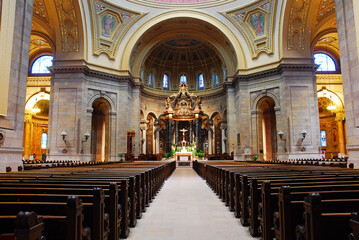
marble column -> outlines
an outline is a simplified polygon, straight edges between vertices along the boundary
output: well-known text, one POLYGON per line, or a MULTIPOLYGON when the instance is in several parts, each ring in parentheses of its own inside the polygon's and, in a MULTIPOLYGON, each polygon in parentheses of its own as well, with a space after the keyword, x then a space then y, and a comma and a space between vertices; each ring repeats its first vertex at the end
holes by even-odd
POLYGON ((345 156, 345 137, 344 132, 343 121, 338 121, 338 134, 339 148, 339 152, 343 158, 344 154, 345 156))
POLYGON ((179 143, 178 139, 179 137, 178 134, 179 136, 178 131, 178 121, 175 121, 175 144, 179 144, 179 143))
POLYGON ((213 132, 212 127, 209 127, 208 130, 208 154, 211 155, 213 154, 213 148, 212 150, 213 142, 212 144, 213 140, 213 132))
POLYGON ((172 132, 172 124, 170 119, 167 119, 166 122, 166 128, 167 126, 166 131, 166 153, 171 152, 171 148, 172 132))
POLYGON ((196 127, 197 147, 197 151, 203 150, 202 136, 201 134, 202 124, 202 120, 203 119, 199 118, 197 119, 196 120, 196 127))
POLYGON ((13 171, 17 171, 18 167, 22 165, 21 159, 24 150, 23 148, 24 138, 23 140, 24 128, 25 102, 29 60, 29 55, 33 9, 34 0, 1 0, 1 14, 0 43, 1 52, 0 63, 1 76, 0 87, 0 132, 4 135, 4 140, 0 145, 0 172, 5 172, 6 168, 10 167, 13 171))
POLYGON ((359 168, 359 103, 358 99, 359 93, 359 83, 358 79, 359 73, 359 15, 358 11, 359 7, 359 2, 356 0, 335 0, 335 11, 336 15, 340 55, 341 74, 342 76, 345 106, 347 135, 347 147, 349 159, 349 163, 354 163, 354 168, 359 168))
POLYGON ((141 141, 142 147, 142 154, 146 154, 146 127, 141 127, 142 135, 141 141))
POLYGON ((24 136, 25 134, 24 141, 24 156, 27 160, 29 157, 30 154, 31 156, 31 129, 32 115, 30 114, 26 114, 25 117, 25 123, 24 136))
POLYGON ((227 127, 225 126, 221 126, 222 140, 222 154, 225 153, 226 153, 226 143, 227 139, 226 137, 226 133, 225 131, 227 127))
POLYGON ((190 126, 189 139, 190 144, 194 143, 193 142, 193 138, 192 135, 193 137, 192 125, 192 121, 189 122, 190 126))
POLYGON ((155 154, 159 154, 160 152, 160 124, 156 121, 154 125, 154 135, 155 145, 154 143, 155 147, 155 154))
POLYGON ((345 120, 345 113, 343 112, 340 112, 336 113, 336 117, 335 120, 337 121, 338 127, 338 136, 339 149, 339 153, 343 156, 345 156, 346 152, 345 145, 345 138, 344 129, 344 125, 343 121, 345 120))

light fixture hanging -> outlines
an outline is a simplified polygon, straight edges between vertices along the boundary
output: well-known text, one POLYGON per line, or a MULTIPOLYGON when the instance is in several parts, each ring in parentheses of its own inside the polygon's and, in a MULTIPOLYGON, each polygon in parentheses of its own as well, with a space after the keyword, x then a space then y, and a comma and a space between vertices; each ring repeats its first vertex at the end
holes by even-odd
POLYGON ((336 109, 336 104, 335 106, 332 100, 332 96, 330 96, 330 105, 326 108, 331 111, 332 111, 336 109))
POLYGON ((41 111, 36 105, 35 105, 33 109, 32 110, 32 111, 35 115, 41 111))

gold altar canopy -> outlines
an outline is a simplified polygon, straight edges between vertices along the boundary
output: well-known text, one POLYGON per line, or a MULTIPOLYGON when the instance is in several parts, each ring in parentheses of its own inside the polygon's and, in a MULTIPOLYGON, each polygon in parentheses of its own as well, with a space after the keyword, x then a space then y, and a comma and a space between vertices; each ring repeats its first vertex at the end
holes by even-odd
POLYGON ((193 93, 189 93, 188 90, 187 84, 183 83, 182 83, 178 92, 170 96, 165 99, 166 105, 166 113, 171 114, 172 114, 172 118, 175 120, 193 120, 196 118, 196 114, 198 114, 202 112, 201 107, 201 97, 197 96, 193 93))

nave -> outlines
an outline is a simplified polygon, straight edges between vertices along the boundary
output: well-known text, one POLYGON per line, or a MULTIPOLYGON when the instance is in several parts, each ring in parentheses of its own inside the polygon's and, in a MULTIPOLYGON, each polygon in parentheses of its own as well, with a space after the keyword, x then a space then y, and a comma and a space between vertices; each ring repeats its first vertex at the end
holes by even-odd
POLYGON ((131 240, 139 240, 143 239, 150 240, 162 240, 166 239, 177 240, 183 239, 190 240, 199 240, 204 239, 208 240, 229 239, 235 239, 242 240, 255 238, 251 237, 248 230, 240 224, 239 219, 236 219, 233 214, 217 196, 191 168, 177 168, 170 178, 166 182, 142 218, 138 223, 137 227, 133 229, 128 239, 131 240))

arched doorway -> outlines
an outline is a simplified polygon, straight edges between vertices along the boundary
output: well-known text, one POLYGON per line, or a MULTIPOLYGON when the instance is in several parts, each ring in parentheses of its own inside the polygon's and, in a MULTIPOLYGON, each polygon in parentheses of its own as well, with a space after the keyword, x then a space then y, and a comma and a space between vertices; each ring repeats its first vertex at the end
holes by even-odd
POLYGON ((274 108, 275 104, 273 99, 269 97, 265 97, 258 103, 258 124, 259 150, 260 158, 266 161, 275 160, 277 156, 276 157, 277 151, 276 127, 276 119, 275 112, 274 108))
POLYGON ((222 139, 221 132, 221 117, 219 113, 217 112, 212 115, 212 118, 214 126, 214 135, 213 147, 215 155, 219 155, 222 153, 221 150, 222 139))
POLYGON ((109 145, 109 116, 109 106, 108 102, 104 99, 101 98, 96 100, 93 104, 93 109, 91 125, 92 132, 91 136, 91 147, 92 161, 101 162, 108 161, 109 145))
POLYGON ((155 152, 154 135, 154 124, 156 120, 156 116, 152 113, 149 113, 147 117, 147 125, 146 142, 146 154, 154 154, 155 152))
POLYGON ((23 142, 24 148, 23 157, 26 159, 42 159, 42 155, 45 155, 47 150, 48 126, 49 109, 50 101, 50 95, 45 92, 39 92, 30 97, 27 102, 25 108, 25 112, 24 133, 23 142))
POLYGON ((345 147, 346 143, 345 120, 345 116, 344 105, 339 97, 335 93, 323 88, 318 93, 318 107, 320 123, 321 142, 321 146, 322 154, 327 158, 344 157, 346 154, 346 149, 345 147))

